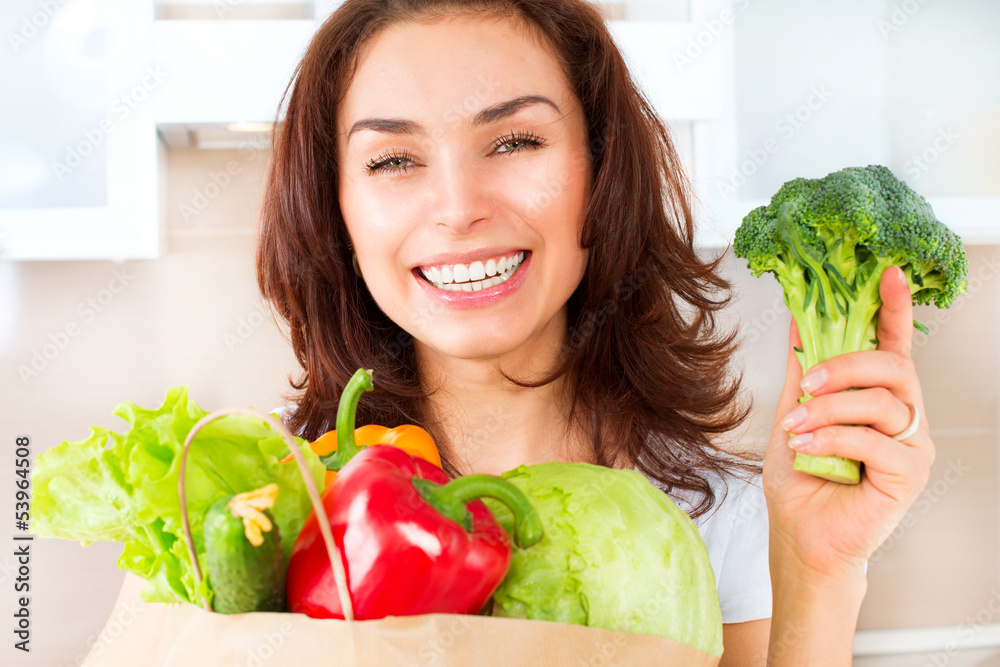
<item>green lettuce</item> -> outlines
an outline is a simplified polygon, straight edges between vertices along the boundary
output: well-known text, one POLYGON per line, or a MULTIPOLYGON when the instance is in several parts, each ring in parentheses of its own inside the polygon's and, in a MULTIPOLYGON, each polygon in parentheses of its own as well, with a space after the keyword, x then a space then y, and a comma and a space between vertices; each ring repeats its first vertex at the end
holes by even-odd
MULTIPOLYGON (((517 468, 501 475, 523 491, 541 517, 545 533, 543 539, 528 549, 514 551, 509 572, 494 595, 493 615, 555 621, 659 636, 678 641, 719 657, 722 652, 722 623, 720 606, 707 550, 693 521, 664 494, 637 471, 614 469, 582 463, 555 462, 517 468)), ((502 504, 486 499, 491 511, 509 532, 512 528, 512 515, 502 504)))
MULTIPOLYGON (((144 409, 131 402, 122 403, 113 411, 131 426, 121 434, 95 426, 86 440, 63 442, 37 455, 32 476, 32 532, 39 536, 75 540, 87 545, 96 541, 122 542, 125 546, 117 567, 137 574, 148 582, 141 595, 146 602, 201 602, 183 533, 178 492, 179 455, 186 437, 195 423, 207 413, 188 398, 187 387, 169 388, 164 403, 156 410, 144 409)), ((281 534, 286 559, 312 507, 296 463, 279 464, 287 449, 282 437, 261 419, 239 414, 219 418, 200 430, 187 455, 186 486, 188 514, 200 566, 205 573, 203 529, 204 514, 215 501, 228 495, 252 490, 273 482, 279 486, 276 502, 271 511, 281 534)), ((325 468, 303 439, 298 439, 318 488, 322 488, 325 468)), ((202 591, 211 602, 211 587, 204 581, 202 591)))

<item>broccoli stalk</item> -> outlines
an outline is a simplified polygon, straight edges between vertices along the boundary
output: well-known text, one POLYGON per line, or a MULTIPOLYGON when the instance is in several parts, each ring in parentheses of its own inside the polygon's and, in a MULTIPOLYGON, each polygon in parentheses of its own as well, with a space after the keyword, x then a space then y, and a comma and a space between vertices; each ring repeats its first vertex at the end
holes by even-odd
MULTIPOLYGON (((881 302, 878 285, 886 267, 901 266, 908 281, 914 303, 947 308, 964 289, 968 263, 960 237, 936 219, 928 203, 881 165, 847 168, 818 179, 795 179, 784 184, 767 205, 753 210, 744 219, 734 238, 734 255, 746 259, 754 276, 772 272, 783 289, 784 299, 798 327, 802 346, 795 351, 804 373, 817 364, 839 354, 876 349, 877 315, 881 302)), ((841 457, 815 457, 797 453, 794 468, 838 483, 857 484, 860 480, 860 463, 841 457)))

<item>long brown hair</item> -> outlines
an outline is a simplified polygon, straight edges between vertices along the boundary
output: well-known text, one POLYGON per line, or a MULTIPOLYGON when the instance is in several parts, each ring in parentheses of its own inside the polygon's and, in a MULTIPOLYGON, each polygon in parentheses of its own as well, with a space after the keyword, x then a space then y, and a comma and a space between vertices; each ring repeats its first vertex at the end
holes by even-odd
MULTIPOLYGON (((635 85, 599 11, 585 0, 346 0, 317 31, 283 98, 284 120, 276 125, 263 199, 256 258, 259 290, 289 327, 291 344, 304 373, 296 380, 290 379, 297 408, 288 421, 304 437, 312 440, 333 427, 339 394, 358 367, 374 368, 377 389, 360 400, 357 424, 419 424, 438 436, 417 372, 411 336, 385 316, 353 269, 350 242, 339 205, 335 116, 355 71, 359 50, 381 30, 394 23, 425 21, 456 14, 512 18, 525 24, 547 39, 584 111, 594 176, 581 242, 590 252, 587 273, 568 302, 569 337, 558 364, 548 377, 534 382, 508 378, 523 387, 538 387, 565 375, 571 390, 570 420, 589 433, 595 462, 610 466, 624 455, 646 474, 666 486, 702 494, 691 515, 700 516, 716 502, 706 474, 730 469, 757 470, 748 460, 722 457, 714 439, 744 422, 751 408, 729 368, 737 343, 735 332, 720 332, 714 314, 730 302, 729 284, 717 271, 723 256, 704 262, 696 252, 689 188, 667 128, 635 85)), ((445 455, 444 469, 453 475, 458 472, 445 455)))

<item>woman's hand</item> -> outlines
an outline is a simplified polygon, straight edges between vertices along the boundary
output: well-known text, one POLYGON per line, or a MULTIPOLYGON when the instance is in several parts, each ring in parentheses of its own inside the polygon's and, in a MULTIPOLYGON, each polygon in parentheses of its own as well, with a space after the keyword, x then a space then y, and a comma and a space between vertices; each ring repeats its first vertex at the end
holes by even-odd
POLYGON ((820 630, 812 625, 839 626, 847 642, 846 663, 830 657, 828 664, 850 664, 850 641, 865 588, 864 567, 869 557, 890 534, 926 484, 936 452, 928 430, 920 385, 912 359, 912 305, 909 289, 899 270, 889 267, 881 277, 880 294, 883 302, 878 319, 878 350, 843 354, 816 365, 805 379, 792 347, 800 343, 794 321, 791 328, 786 377, 765 459, 763 481, 770 521, 770 560, 775 599, 771 652, 780 631, 803 639, 820 630), (796 451, 819 456, 835 454, 864 462, 865 466, 860 485, 842 485, 792 469, 796 451), (918 431, 901 441, 893 439, 911 423, 910 403, 921 415, 918 431), (818 618, 809 604, 837 606, 824 611, 825 618, 818 618), (801 405, 796 401, 804 394, 803 385, 814 398, 801 405), (797 438, 789 446, 792 432, 797 438))
POLYGON ((912 336, 912 307, 909 290, 896 268, 884 272, 879 289, 883 301, 878 320, 878 350, 843 354, 816 365, 805 379, 791 346, 799 344, 797 331, 792 323, 786 379, 765 460, 764 480, 773 537, 791 549, 801 564, 824 576, 863 566, 872 553, 893 530, 927 482, 936 452, 926 422, 921 389, 911 356, 912 336), (864 474, 858 486, 833 483, 792 469, 796 451, 819 456, 834 454, 865 462, 864 474), (912 415, 908 403, 916 406, 922 419, 916 433, 902 441, 892 439, 910 424, 912 415), (814 399, 798 405, 804 384, 814 399), (789 442, 792 433, 798 436, 795 440, 808 440, 793 449, 789 442))

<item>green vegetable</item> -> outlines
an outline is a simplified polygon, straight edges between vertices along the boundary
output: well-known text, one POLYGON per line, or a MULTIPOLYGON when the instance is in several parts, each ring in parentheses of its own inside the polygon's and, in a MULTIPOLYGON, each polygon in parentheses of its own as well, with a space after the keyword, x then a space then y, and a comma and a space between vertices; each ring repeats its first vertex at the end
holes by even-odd
POLYGON ((278 489, 274 482, 261 489, 225 497, 215 502, 208 511, 204 525, 206 564, 209 583, 214 592, 213 611, 220 613, 241 613, 259 611, 285 611, 285 566, 279 530, 273 523, 269 508, 273 506, 278 489))
MULTIPOLYGON (((881 303, 878 284, 886 267, 901 266, 910 285, 913 302, 947 308, 965 290, 968 262, 960 237, 937 220, 928 202, 881 165, 847 168, 820 179, 797 178, 784 184, 767 205, 753 210, 744 219, 735 236, 734 254, 745 259, 754 275, 772 272, 784 291, 784 299, 796 322, 803 346, 796 350, 803 371, 838 354, 876 349, 877 313, 881 303)), ((794 468, 839 483, 859 483, 860 463, 840 457, 815 457, 797 453, 794 468)))
MULTIPOLYGON (((42 537, 54 537, 84 542, 109 541, 126 543, 117 565, 148 580, 141 597, 148 602, 201 602, 183 536, 177 486, 180 454, 185 437, 197 420, 208 414, 189 399, 186 386, 169 389, 163 405, 152 411, 126 401, 113 411, 131 426, 120 434, 104 428, 92 428, 90 438, 76 442, 67 441, 46 450, 36 458, 33 472, 32 531, 42 537)), ((312 507, 297 467, 278 463, 286 446, 281 436, 258 418, 233 414, 214 421, 200 431, 187 457, 186 492, 192 531, 200 565, 204 568, 203 520, 210 506, 222 497, 276 483, 280 494, 272 511, 275 523, 281 530, 286 561, 293 543, 312 507)), ((323 484, 324 467, 309 447, 301 447, 317 485, 323 484)), ((211 587, 204 583, 202 591, 211 602, 211 587)))
MULTIPOLYGON (((580 463, 555 462, 521 467, 501 475, 524 492, 542 520, 544 537, 528 550, 515 550, 507 576, 493 596, 495 616, 549 620, 666 637, 717 656, 722 654, 722 620, 714 577, 705 546, 692 520, 640 473, 580 463)), ((503 506, 489 499, 484 500, 508 531, 513 518, 503 506)))

